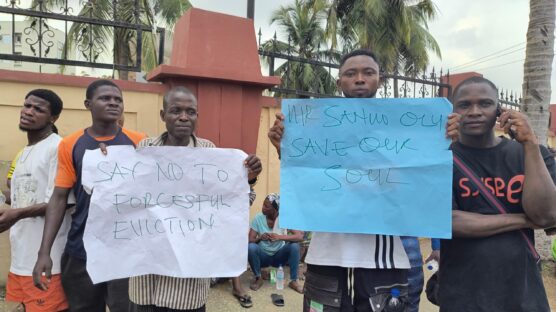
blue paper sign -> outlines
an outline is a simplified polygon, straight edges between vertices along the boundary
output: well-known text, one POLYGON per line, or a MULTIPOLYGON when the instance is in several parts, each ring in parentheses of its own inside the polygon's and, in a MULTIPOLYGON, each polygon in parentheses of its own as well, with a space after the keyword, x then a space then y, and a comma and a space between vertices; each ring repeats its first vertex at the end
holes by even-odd
POLYGON ((450 140, 445 137, 447 118, 453 108, 445 98, 414 99, 362 99, 330 98, 326 99, 299 99, 282 101, 285 131, 281 147, 281 194, 280 223, 284 228, 324 232, 381 234, 444 238, 451 238, 452 170, 452 154, 449 148, 450 140))

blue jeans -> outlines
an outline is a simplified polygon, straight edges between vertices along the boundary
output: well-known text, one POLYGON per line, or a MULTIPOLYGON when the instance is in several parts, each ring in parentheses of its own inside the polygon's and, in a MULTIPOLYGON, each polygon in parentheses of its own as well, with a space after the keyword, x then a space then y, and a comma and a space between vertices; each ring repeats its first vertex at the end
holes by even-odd
POLYGON ((271 266, 276 267, 283 266, 287 263, 290 268, 290 280, 297 280, 298 271, 298 267, 300 259, 300 247, 298 243, 293 242, 287 243, 273 255, 271 256, 264 252, 257 243, 249 243, 248 252, 248 260, 251 268, 256 277, 261 277, 261 268, 271 266))
POLYGON ((424 283, 424 274, 422 266, 413 267, 409 270, 408 275, 408 294, 409 306, 406 312, 418 312, 419 310, 420 297, 423 289, 424 283))

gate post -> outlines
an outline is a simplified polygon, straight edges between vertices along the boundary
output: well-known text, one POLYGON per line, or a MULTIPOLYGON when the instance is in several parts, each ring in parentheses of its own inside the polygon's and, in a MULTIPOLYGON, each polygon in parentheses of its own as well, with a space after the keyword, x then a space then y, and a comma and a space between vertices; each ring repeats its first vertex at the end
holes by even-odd
POLYGON ((186 12, 175 25, 171 60, 169 65, 160 65, 147 75, 148 81, 160 81, 169 88, 179 85, 188 87, 197 96, 199 116, 196 133, 201 137, 211 140, 218 146, 241 149, 248 153, 255 153, 263 98, 262 91, 280 84, 279 76, 262 77, 253 20, 193 8, 186 12))

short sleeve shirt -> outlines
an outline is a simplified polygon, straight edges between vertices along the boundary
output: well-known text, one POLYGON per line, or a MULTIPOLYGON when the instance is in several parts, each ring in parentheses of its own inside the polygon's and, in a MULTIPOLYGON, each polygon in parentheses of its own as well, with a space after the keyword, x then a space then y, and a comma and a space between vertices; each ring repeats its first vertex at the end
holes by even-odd
MULTIPOLYGON (((279 228, 279 220, 280 219, 276 218, 273 229, 269 228, 265 215, 259 212, 253 219, 251 224, 251 228, 255 231, 260 234, 269 233, 274 233, 279 235, 283 235, 287 234, 287 230, 279 228)), ((259 245, 263 251, 269 255, 273 255, 285 245, 285 241, 282 240, 278 241, 267 241, 263 240, 259 242, 259 245)))

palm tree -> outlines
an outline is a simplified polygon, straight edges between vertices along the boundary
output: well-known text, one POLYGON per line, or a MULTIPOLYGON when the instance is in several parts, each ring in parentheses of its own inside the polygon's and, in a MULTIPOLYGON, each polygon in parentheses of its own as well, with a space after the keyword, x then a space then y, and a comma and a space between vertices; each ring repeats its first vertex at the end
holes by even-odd
MULTIPOLYGON (((266 41, 261 47, 265 52, 286 54, 306 59, 327 61, 332 60, 337 60, 338 55, 324 49, 326 45, 326 38, 323 26, 325 21, 328 4, 327 0, 296 0, 294 4, 287 6, 283 6, 274 12, 271 18, 271 24, 276 24, 283 29, 288 38, 288 42, 281 41, 276 38, 266 41)), ((315 93, 332 94, 336 93, 335 81, 328 70, 323 66, 290 60, 288 60, 275 70, 275 74, 281 76, 283 85, 289 89, 293 89, 315 93)), ((278 96, 295 96, 286 94, 274 94, 278 96)), ((269 57, 265 61, 269 63, 269 57)))
MULTIPOLYGON (((530 0, 530 8, 529 23, 527 34, 526 56, 524 66, 523 98, 522 109, 528 116, 532 126, 541 144, 547 144, 547 134, 549 118, 549 107, 551 96, 551 82, 552 64, 554 56, 554 52, 555 8, 556 10, 555 0, 530 0)), ((550 258, 550 239, 541 231, 537 231, 536 236, 536 240, 541 256, 545 259, 550 258)))
POLYGON ((429 62, 431 52, 441 57, 440 49, 435 39, 428 31, 428 21, 436 17, 436 9, 432 0, 401 0, 397 1, 383 0, 332 0, 327 19, 327 35, 332 44, 332 48, 337 48, 340 44, 349 49, 356 47, 371 49, 376 53, 384 70, 388 72, 397 71, 401 69, 407 74, 415 74, 424 71, 429 62))
MULTIPOLYGON (((138 10, 136 10, 136 0, 121 0, 117 1, 95 0, 88 0, 80 9, 78 16, 107 20, 114 20, 133 24, 138 23, 147 26, 153 30, 160 26, 171 29, 184 12, 192 6, 188 0, 137 0, 138 10)), ((74 22, 69 30, 66 43, 68 53, 79 52, 89 61, 94 62, 98 59, 102 52, 113 54, 115 64, 130 65, 137 56, 132 54, 137 44, 137 34, 136 30, 107 26, 93 25, 74 22)), ((142 53, 141 57, 142 63, 142 70, 149 71, 157 66, 157 35, 153 32, 142 32, 142 53)), ((63 1, 59 0, 46 0, 41 3, 50 9, 57 9, 63 1)), ((128 71, 119 71, 119 79, 127 79, 128 71)), ((33 0, 32 7, 37 7, 41 1, 33 0)))

